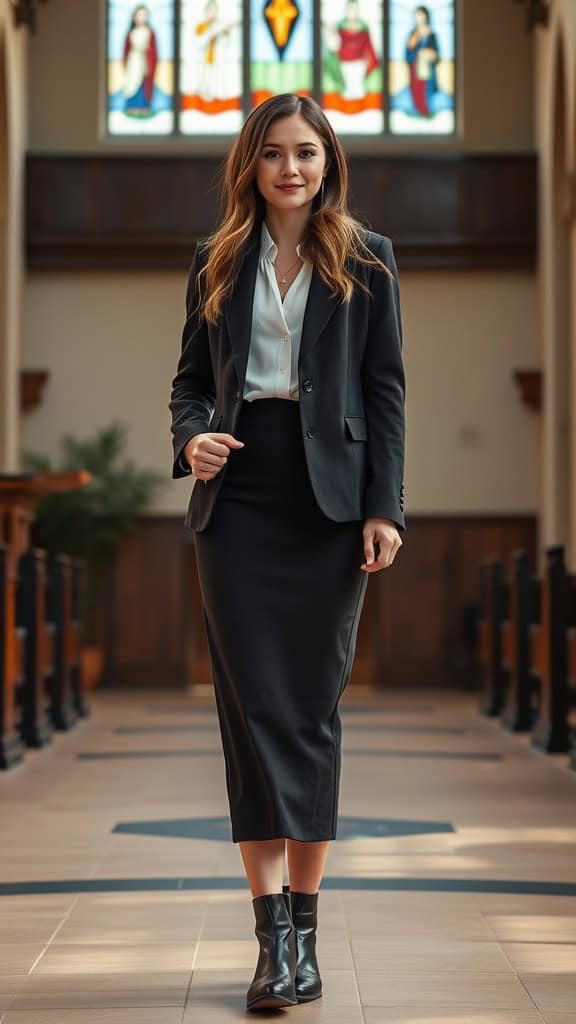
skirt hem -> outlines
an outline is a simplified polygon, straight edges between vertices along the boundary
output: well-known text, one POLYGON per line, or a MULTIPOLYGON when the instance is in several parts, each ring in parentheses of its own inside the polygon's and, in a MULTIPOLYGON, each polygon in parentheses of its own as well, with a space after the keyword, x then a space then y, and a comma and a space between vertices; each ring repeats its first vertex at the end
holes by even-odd
POLYGON ((306 838, 300 835, 288 834, 292 831, 289 829, 282 830, 265 836, 260 835, 256 836, 252 834, 239 837, 236 833, 233 837, 232 841, 235 845, 240 842, 257 841, 271 841, 281 839, 288 839, 300 842, 326 842, 336 840, 336 834, 334 833, 329 836, 323 837, 306 838))

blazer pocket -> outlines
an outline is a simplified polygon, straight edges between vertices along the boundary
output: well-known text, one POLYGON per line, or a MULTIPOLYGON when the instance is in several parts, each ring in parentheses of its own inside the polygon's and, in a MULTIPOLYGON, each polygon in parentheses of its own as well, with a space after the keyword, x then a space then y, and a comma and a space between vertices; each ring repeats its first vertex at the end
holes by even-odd
POLYGON ((350 436, 354 440, 367 441, 367 427, 366 418, 361 416, 345 416, 344 420, 350 436))

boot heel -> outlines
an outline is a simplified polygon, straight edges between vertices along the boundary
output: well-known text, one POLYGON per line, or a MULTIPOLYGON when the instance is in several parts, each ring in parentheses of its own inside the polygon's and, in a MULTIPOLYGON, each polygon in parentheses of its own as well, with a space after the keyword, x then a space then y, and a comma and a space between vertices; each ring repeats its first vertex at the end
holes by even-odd
POLYGON ((255 932, 260 944, 259 956, 254 977, 247 992, 246 1003, 247 1010, 256 1010, 296 1005, 298 1001, 295 990, 296 950, 295 934, 287 902, 284 893, 262 895, 252 900, 256 920, 255 932))

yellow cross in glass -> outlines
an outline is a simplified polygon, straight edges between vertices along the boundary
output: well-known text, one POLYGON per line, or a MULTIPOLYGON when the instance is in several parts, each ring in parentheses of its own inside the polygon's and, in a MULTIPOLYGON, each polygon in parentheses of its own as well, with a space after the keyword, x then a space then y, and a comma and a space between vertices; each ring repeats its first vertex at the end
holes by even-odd
POLYGON ((290 0, 272 0, 265 9, 264 13, 268 21, 272 31, 273 37, 279 49, 284 49, 288 41, 292 23, 299 13, 298 7, 290 0))

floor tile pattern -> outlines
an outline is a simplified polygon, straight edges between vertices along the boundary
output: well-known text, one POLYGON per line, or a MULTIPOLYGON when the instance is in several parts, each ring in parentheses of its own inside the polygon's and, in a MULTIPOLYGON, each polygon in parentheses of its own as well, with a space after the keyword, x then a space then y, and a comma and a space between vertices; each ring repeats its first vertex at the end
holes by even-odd
MULTIPOLYGON (((343 757, 338 839, 331 846, 321 894, 318 952, 325 990, 324 998, 271 1016, 334 1024, 576 1024, 576 776, 564 758, 548 757, 531 748, 528 737, 511 736, 477 713, 476 695, 430 691, 357 695, 350 687, 342 703, 343 757)), ((213 700, 174 693, 92 692, 91 715, 68 734, 58 733, 50 748, 28 752, 25 763, 0 774, 0 1024, 223 1024, 245 1018, 245 995, 257 957, 253 915, 238 846, 230 842, 224 772, 213 700)))

